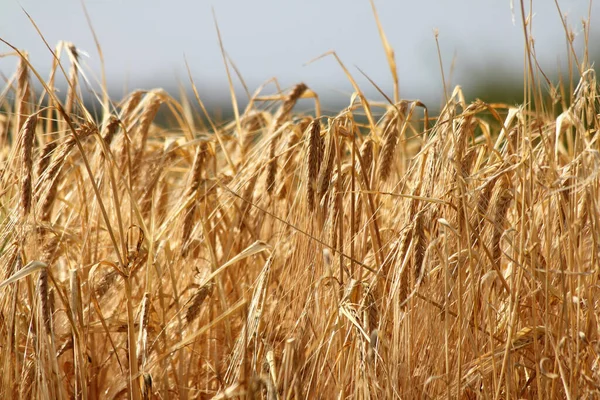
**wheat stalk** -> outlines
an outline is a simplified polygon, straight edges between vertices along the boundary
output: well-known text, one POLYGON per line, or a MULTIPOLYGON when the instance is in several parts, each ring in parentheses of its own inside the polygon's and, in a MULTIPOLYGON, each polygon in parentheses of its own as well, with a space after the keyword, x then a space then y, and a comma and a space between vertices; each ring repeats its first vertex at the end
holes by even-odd
POLYGON ((32 185, 33 163, 32 155, 35 136, 35 131, 37 123, 37 114, 33 114, 27 118, 27 119, 23 125, 20 136, 21 143, 21 163, 22 167, 21 190, 21 205, 22 217, 26 217, 31 212, 32 196, 32 185))
POLYGON ((309 129, 307 165, 307 173, 306 180, 307 194, 306 194, 308 209, 311 213, 315 207, 315 193, 317 189, 317 183, 318 175, 322 159, 322 145, 320 133, 320 125, 319 121, 315 119, 312 123, 309 129))

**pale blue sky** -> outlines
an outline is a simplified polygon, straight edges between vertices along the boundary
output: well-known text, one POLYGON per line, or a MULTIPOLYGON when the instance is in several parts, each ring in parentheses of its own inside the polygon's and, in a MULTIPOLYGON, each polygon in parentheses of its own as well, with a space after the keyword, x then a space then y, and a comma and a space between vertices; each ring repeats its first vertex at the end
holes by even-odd
MULTIPOLYGON (((226 50, 236 64, 252 91, 262 82, 276 76, 285 89, 302 80, 326 99, 353 91, 332 57, 306 66, 310 60, 329 50, 335 50, 368 94, 379 97, 354 66, 359 67, 391 95, 391 79, 369 0, 305 0, 301 1, 269 0, 187 0, 86 0, 86 4, 104 53, 109 86, 115 94, 126 88, 175 87, 178 78, 187 84, 184 54, 192 69, 193 75, 206 100, 227 100, 227 80, 219 48, 211 8, 215 10, 226 50)), ((455 56, 454 84, 464 84, 473 71, 497 66, 515 71, 516 76, 522 76, 523 54, 523 35, 520 23, 519 1, 515 0, 515 22, 513 26, 509 0, 376 0, 376 5, 387 36, 396 53, 402 97, 432 101, 441 95, 442 87, 433 32, 437 27, 446 72, 455 56)), ((50 55, 20 7, 29 12, 52 47, 60 40, 71 41, 88 54, 84 61, 97 75, 99 68, 99 58, 79 0, 1 0, 0 37, 29 52, 33 63, 45 76, 51 65, 50 55)), ((534 0, 534 32, 539 62, 549 72, 554 71, 559 61, 567 59, 564 31, 553 0, 534 0)), ((581 44, 583 39, 581 20, 587 17, 589 3, 585 0, 560 0, 559 4, 577 35, 577 43, 581 44)), ((15 59, 0 58, 0 71, 7 75, 13 72, 15 59)), ((592 9, 592 36, 599 11, 595 4, 592 9)), ((0 44, 0 54, 10 50, 0 44)))

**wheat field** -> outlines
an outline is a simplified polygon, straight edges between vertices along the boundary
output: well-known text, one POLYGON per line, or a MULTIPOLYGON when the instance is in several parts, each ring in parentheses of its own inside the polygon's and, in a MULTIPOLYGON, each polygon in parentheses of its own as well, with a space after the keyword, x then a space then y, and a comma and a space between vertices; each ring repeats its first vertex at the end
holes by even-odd
POLYGON ((177 98, 160 89, 133 91, 121 99, 110 99, 102 84, 92 105, 83 101, 90 82, 75 45, 62 41, 50 56, 53 73, 44 79, 30 62, 26 52, 9 45, 18 66, 0 93, 0 213, 0 398, 31 399, 344 399, 443 398, 520 399, 598 398, 600 394, 599 289, 600 209, 597 81, 586 51, 578 57, 573 47, 571 79, 552 84, 539 70, 531 47, 525 46, 524 105, 491 103, 479 100, 467 104, 460 86, 450 91, 436 117, 421 101, 400 99, 393 52, 380 31, 394 81, 393 93, 383 101, 368 100, 341 61, 333 54, 356 91, 338 114, 322 115, 318 94, 302 83, 266 96, 260 87, 243 110, 234 99, 235 118, 224 122, 212 119, 194 86, 194 96, 177 98), (69 88, 63 96, 55 87, 55 76, 64 76, 69 88))

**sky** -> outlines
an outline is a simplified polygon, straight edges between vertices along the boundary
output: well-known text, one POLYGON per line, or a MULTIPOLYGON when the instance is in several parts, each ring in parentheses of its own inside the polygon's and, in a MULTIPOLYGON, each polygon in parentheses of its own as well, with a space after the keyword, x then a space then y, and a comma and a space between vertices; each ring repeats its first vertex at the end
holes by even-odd
MULTIPOLYGON (((369 0, 168 0, 84 0, 94 30, 102 47, 109 88, 115 96, 136 88, 164 87, 174 90, 179 83, 188 84, 186 60, 203 99, 209 103, 228 101, 228 80, 219 45, 215 17, 218 24, 225 50, 241 74, 251 92, 274 76, 284 89, 303 81, 323 99, 347 99, 353 89, 332 56, 308 63, 327 51, 334 50, 368 96, 377 99, 382 98, 360 71, 364 72, 388 95, 392 96, 392 79, 369 0)), ((515 0, 511 10, 511 0, 375 0, 375 5, 389 42, 395 51, 402 98, 434 101, 444 95, 434 31, 439 32, 439 42, 444 72, 451 85, 460 84, 467 87, 471 76, 502 79, 504 72, 522 80, 524 43, 519 0, 515 0)), ((27 51, 35 68, 45 76, 49 74, 52 59, 49 51, 24 11, 29 14, 52 48, 61 40, 73 42, 81 52, 87 76, 93 82, 99 82, 101 61, 80 0, 0 0, 0 37, 16 47, 27 51)), ((551 76, 567 59, 565 33, 555 2, 551 0, 532 0, 534 12, 532 22, 536 53, 541 66, 551 76)), ((581 48, 583 41, 582 19, 587 19, 590 5, 587 0, 557 0, 575 36, 575 43, 581 48)), ((15 57, 2 57, 0 61, 0 72, 9 77, 17 62, 15 57)), ((591 37, 595 36, 600 11, 596 5, 591 5, 591 37)), ((244 97, 241 83, 234 77, 236 92, 244 97)), ((0 43, 0 55, 11 52, 6 45, 0 43)))

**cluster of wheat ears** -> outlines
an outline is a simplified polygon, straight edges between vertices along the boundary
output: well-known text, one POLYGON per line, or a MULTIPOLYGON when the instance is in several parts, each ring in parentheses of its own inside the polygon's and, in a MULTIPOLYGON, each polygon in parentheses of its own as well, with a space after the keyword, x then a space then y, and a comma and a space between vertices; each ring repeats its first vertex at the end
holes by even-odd
POLYGON ((381 102, 369 101, 340 61, 356 92, 338 115, 322 116, 317 94, 303 83, 269 96, 255 92, 243 111, 233 102, 235 117, 229 124, 213 121, 198 96, 177 100, 163 90, 135 91, 113 102, 102 89, 93 108, 84 106, 81 93, 89 90, 90 79, 80 64, 76 46, 62 42, 54 51, 50 78, 44 80, 28 61, 27 53, 13 49, 19 66, 0 94, 0 213, 0 397, 5 398, 258 399, 369 398, 581 398, 600 394, 599 248, 600 226, 597 80, 587 58, 569 52, 574 78, 553 86, 537 67, 531 45, 526 45, 525 103, 522 107, 478 101, 467 104, 459 87, 449 93, 438 117, 430 118, 424 103, 400 99, 393 53, 381 32, 395 84, 393 97, 381 102), (63 99, 55 88, 55 77, 63 75, 69 85, 63 99), (299 99, 315 106, 310 114, 293 111, 299 99), (168 124, 154 123, 161 112, 168 124), (194 112, 196 100, 204 115, 194 112))

